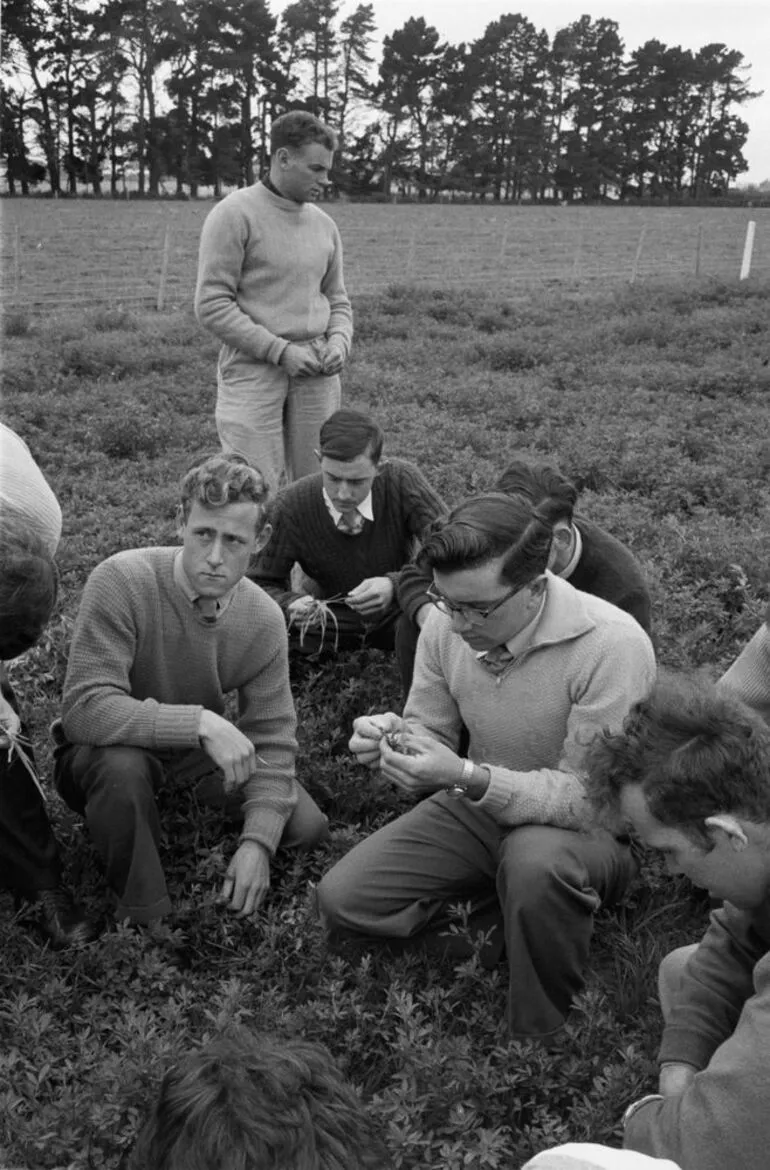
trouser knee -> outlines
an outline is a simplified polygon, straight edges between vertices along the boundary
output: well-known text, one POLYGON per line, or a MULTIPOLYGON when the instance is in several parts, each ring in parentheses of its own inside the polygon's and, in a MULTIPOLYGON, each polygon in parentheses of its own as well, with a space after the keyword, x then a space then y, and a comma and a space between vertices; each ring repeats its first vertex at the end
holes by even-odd
POLYGON ((70 745, 57 762, 56 783, 63 798, 73 809, 89 818, 97 810, 108 811, 115 816, 137 812, 146 814, 154 805, 154 790, 162 776, 162 767, 159 760, 151 753, 140 748, 129 746, 92 747, 84 745, 70 745))

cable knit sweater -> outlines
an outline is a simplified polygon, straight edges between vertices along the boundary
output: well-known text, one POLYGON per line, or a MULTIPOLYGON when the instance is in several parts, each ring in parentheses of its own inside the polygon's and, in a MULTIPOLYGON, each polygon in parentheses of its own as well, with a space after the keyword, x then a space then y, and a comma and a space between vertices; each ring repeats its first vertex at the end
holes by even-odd
POLYGON ((548 573, 544 606, 521 653, 498 676, 491 673, 462 638, 452 631, 450 617, 434 609, 422 629, 415 664, 414 679, 403 717, 456 751, 463 723, 470 735, 468 758, 490 770, 490 785, 477 805, 502 825, 547 824, 572 830, 587 826, 593 819, 584 794, 582 776, 586 745, 604 728, 618 731, 631 705, 647 693, 655 677, 655 659, 650 639, 633 618, 609 603, 579 591, 565 581, 548 573))
POLYGON ((219 357, 222 371, 240 355, 277 365, 288 343, 304 341, 323 336, 336 338, 347 357, 352 339, 352 310, 344 285, 341 241, 335 222, 316 205, 281 198, 260 182, 230 194, 213 208, 205 222, 201 234, 195 305, 197 319, 224 343, 219 357))
MULTIPOLYGON (((416 541, 430 522, 447 510, 418 468, 408 462, 394 458, 381 464, 372 486, 373 523, 367 522, 360 535, 352 537, 337 530, 323 499, 322 474, 305 477, 288 486, 277 497, 271 513, 273 533, 268 544, 257 559, 250 576, 284 607, 298 595, 290 590, 290 573, 295 562, 319 585, 321 598, 347 593, 367 577, 389 576, 395 584, 400 570, 413 554, 416 541)), ((425 591, 432 575, 415 573, 410 591, 400 593, 401 608, 411 616, 425 600, 425 591)))
POLYGON ((244 788, 244 838, 259 841, 273 853, 297 799, 294 777, 296 716, 289 687, 287 637, 281 611, 265 593, 245 578, 237 582, 229 605, 215 624, 206 624, 176 583, 172 571, 177 548, 149 548, 119 552, 93 570, 86 584, 74 628, 64 686, 62 723, 69 742, 94 745, 134 745, 153 750, 199 748, 198 724, 203 708, 224 715, 226 693, 237 691, 239 711, 237 726, 253 741, 260 757, 256 772, 244 788))
POLYGON ((727 687, 736 692, 739 698, 763 717, 766 721, 770 722, 770 607, 763 624, 719 682, 719 687, 727 687))
POLYGON ((62 515, 59 503, 32 456, 26 443, 10 428, 0 422, 0 514, 8 515, 14 513, 21 518, 24 524, 37 533, 46 546, 51 556, 55 555, 61 534, 62 524, 62 515))

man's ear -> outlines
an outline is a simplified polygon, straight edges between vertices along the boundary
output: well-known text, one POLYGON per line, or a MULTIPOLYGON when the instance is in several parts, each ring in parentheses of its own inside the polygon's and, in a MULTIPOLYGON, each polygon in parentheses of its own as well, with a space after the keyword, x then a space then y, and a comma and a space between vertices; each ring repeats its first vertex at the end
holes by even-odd
POLYGON ((727 838, 735 851, 742 851, 748 844, 748 838, 742 824, 731 814, 716 814, 705 819, 705 823, 717 843, 721 834, 727 838))
POLYGON ((185 524, 184 512, 181 504, 178 504, 175 512, 176 534, 179 539, 183 539, 183 531, 185 524))
POLYGON ((253 555, 255 555, 262 551, 268 543, 272 535, 272 526, 270 523, 266 523, 256 537, 253 555))

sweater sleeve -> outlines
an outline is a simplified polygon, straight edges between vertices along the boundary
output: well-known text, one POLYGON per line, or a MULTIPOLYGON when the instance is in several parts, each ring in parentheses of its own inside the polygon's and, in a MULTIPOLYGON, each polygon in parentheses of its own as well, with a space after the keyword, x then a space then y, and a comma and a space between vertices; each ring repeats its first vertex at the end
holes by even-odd
POLYGON ((332 260, 322 283, 322 291, 329 302, 330 312, 327 334, 329 341, 333 338, 342 345, 345 358, 349 355, 352 343, 353 331, 353 317, 351 304, 344 285, 342 244, 340 235, 335 223, 333 227, 334 248, 332 260))
POLYGON ((274 502, 270 512, 271 536, 266 546, 258 555, 249 571, 249 577, 276 601, 284 611, 290 602, 300 595, 291 589, 291 573, 297 558, 297 551, 293 535, 294 529, 291 513, 291 506, 287 504, 284 498, 279 494, 274 502))
POLYGON ((583 779, 586 750, 593 738, 604 730, 619 731, 631 705, 645 696, 653 683, 655 674, 654 654, 648 637, 639 626, 608 627, 599 633, 580 677, 576 681, 564 744, 556 767, 525 771, 511 770, 480 761, 490 771, 490 784, 478 805, 502 825, 546 824, 569 829, 584 828, 593 823, 594 817, 585 795, 583 779))
POLYGON ((659 1157, 669 1157, 684 1170, 722 1170, 726 1166, 740 1166, 742 1170, 765 1170, 770 1144, 770 1067, 766 1058, 770 1047, 770 955, 764 954, 752 972, 741 943, 734 952, 721 925, 713 924, 688 966, 678 1010, 672 1014, 672 1031, 666 1027, 663 1050, 667 1059, 708 1061, 682 1095, 646 1104, 631 1119, 625 1132, 625 1147, 659 1157), (708 1017, 709 1003, 713 1006, 720 1024, 727 1028, 728 1019, 732 1022, 713 1054, 706 1055, 716 1036, 708 1017), (682 1018, 688 1014, 694 996, 700 1024, 710 1036, 682 1030, 682 1018), (725 959, 717 984, 707 988, 704 982, 712 975, 717 951, 725 959), (734 987, 727 989, 731 973, 737 977, 734 987))
POLYGON ((278 365, 288 342, 254 321, 239 305, 238 292, 249 234, 249 224, 244 211, 225 200, 212 209, 203 225, 200 242, 195 303, 195 311, 198 321, 221 341, 258 360, 278 365))
MULTIPOLYGON (((408 464, 401 464, 401 494, 408 532, 412 535, 416 545, 432 522, 447 512, 445 503, 428 482, 419 469, 408 464)), ((432 582, 432 572, 421 570, 413 560, 395 574, 396 595, 400 608, 411 620, 415 619, 417 611, 430 601, 426 591, 432 582)))
POLYGON ((239 716, 237 727, 254 742, 257 758, 257 769, 244 788, 244 824, 241 839, 258 841, 273 855, 279 845, 285 825, 296 805, 295 759, 297 751, 295 710, 289 680, 287 633, 282 616, 276 607, 270 605, 268 614, 260 618, 260 638, 263 655, 259 671, 238 688, 239 716))
POLYGON ((733 690, 740 699, 762 716, 766 721, 770 722, 770 610, 767 619, 752 638, 736 660, 719 681, 718 685, 733 690))
POLYGON ((164 704, 150 698, 139 700, 131 696, 130 673, 136 657, 140 625, 140 611, 128 578, 109 560, 96 567, 87 581, 73 631, 63 692, 62 723, 64 733, 71 742, 99 746, 122 744, 151 748, 197 748, 199 743, 198 727, 203 706, 188 704, 164 704))

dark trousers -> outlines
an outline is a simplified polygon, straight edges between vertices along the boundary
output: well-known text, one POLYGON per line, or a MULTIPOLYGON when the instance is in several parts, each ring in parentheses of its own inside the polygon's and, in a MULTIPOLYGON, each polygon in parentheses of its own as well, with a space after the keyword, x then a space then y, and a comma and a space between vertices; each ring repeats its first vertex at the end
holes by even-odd
POLYGON ((367 623, 354 611, 342 603, 330 603, 329 608, 334 615, 327 618, 325 628, 318 625, 310 626, 301 634, 299 623, 289 626, 290 649, 303 654, 325 656, 338 651, 356 650, 367 646, 386 651, 395 650, 404 699, 411 685, 415 650, 419 628, 394 605, 376 623, 367 623))
MULTIPOLYGON (((43 800, 30 774, 16 753, 9 755, 8 748, 0 748, 0 887, 12 890, 24 896, 34 895, 38 891, 57 887, 61 880, 61 867, 58 850, 43 800)), ((3 672, 1 680, 3 697, 18 711, 15 695, 3 672)))
MULTIPOLYGON (((64 743, 56 751, 55 782, 62 797, 73 810, 84 816, 93 842, 105 868, 106 879, 117 900, 116 918, 145 923, 170 913, 172 908, 159 854, 161 827, 155 795, 167 772, 182 768, 186 775, 210 786, 211 774, 217 770, 203 752, 156 754, 142 748, 130 746, 91 747, 64 743)), ((284 830, 281 847, 311 847, 327 835, 327 819, 300 785, 298 803, 284 830)))

